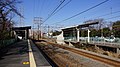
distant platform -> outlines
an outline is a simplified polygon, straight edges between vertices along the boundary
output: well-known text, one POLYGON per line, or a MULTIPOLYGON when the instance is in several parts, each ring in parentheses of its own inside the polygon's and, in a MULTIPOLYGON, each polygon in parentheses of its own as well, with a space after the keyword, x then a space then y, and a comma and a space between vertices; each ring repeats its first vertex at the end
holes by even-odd
MULTIPOLYGON (((94 45, 103 46, 116 48, 120 48, 120 43, 114 43, 102 42, 91 42, 88 44, 94 45)), ((69 41, 65 40, 64 42, 68 42, 75 43, 87 43, 85 42, 81 42, 83 41, 78 42, 74 41, 69 41)))

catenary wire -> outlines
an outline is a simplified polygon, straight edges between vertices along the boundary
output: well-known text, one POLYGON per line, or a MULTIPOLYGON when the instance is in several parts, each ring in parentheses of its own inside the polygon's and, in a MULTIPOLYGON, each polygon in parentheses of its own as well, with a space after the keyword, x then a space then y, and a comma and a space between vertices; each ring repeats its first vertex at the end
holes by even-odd
POLYGON ((60 23, 66 21, 75 17, 86 12, 90 10, 103 4, 109 1, 110 0, 106 0, 98 4, 87 9, 83 11, 72 16, 63 20, 59 22, 55 22, 57 23, 60 23))
POLYGON ((54 13, 65 1, 66 0, 63 0, 55 9, 47 18, 43 21, 43 23, 47 21, 54 13))

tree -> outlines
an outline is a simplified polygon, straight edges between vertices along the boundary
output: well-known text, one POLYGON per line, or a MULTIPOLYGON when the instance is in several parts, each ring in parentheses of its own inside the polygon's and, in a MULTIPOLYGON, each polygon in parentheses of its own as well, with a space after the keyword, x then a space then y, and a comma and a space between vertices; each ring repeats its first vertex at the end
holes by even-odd
POLYGON ((97 36, 97 32, 98 33, 96 29, 92 29, 90 33, 91 33, 90 36, 93 37, 97 36))
POLYGON ((113 34, 115 37, 119 37, 120 39, 120 21, 115 21, 117 22, 114 22, 112 27, 113 29, 113 34))
MULTIPOLYGON (((95 34, 100 37, 102 36, 107 37, 111 36, 112 32, 112 28, 113 22, 109 21, 106 21, 102 18, 98 18, 100 19, 95 19, 91 22, 95 22, 95 21, 100 23, 96 25, 94 25, 94 29, 96 29, 97 33, 95 34)), ((95 30, 93 30, 91 31, 95 32, 95 30)), ((93 33, 93 35, 94 35, 94 34, 93 33)))
POLYGON ((56 31, 53 32, 53 36, 57 36, 57 35, 61 34, 61 31, 54 30, 56 31))
POLYGON ((24 17, 17 11, 16 4, 21 2, 17 0, 0 0, 0 33, 1 31, 0 35, 0 39, 6 39, 4 38, 9 37, 7 36, 10 31, 11 26, 12 28, 12 23, 11 23, 13 16, 11 14, 13 13, 18 15, 22 17, 24 17))
POLYGON ((101 29, 103 30, 103 36, 105 37, 109 37, 111 34, 110 29, 108 27, 106 28, 101 29))
POLYGON ((80 37, 87 37, 87 30, 85 29, 81 29, 80 33, 80 37))

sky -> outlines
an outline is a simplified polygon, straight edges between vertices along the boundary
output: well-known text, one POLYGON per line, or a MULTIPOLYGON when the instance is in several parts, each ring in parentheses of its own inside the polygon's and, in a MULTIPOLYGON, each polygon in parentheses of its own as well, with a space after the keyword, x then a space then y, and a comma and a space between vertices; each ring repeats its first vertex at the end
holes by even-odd
MULTIPOLYGON (((71 26, 81 24, 85 21, 92 19, 103 18, 106 20, 104 21, 113 21, 120 20, 120 12, 116 13, 114 13, 112 12, 120 11, 120 0, 110 0, 103 4, 90 10, 75 17, 66 21, 62 22, 61 21, 72 16, 85 10, 102 2, 106 0, 71 0, 72 1, 68 4, 58 12, 55 15, 51 16, 45 23, 44 21, 63 0, 22 0, 22 3, 18 5, 18 9, 21 8, 21 12, 25 18, 22 21, 25 26, 28 25, 34 26, 33 25, 33 21, 34 17, 41 17, 43 22, 44 22, 43 26, 47 25, 55 27, 59 26, 62 27, 71 26), (104 14, 108 14, 110 15, 102 16, 100 15, 106 15, 104 14), (115 16, 116 18, 108 19, 115 16), (102 17, 97 17, 100 16, 102 17), (116 16, 118 16, 117 18, 116 16)), ((17 15, 17 17, 15 17, 15 21, 19 23, 17 25, 19 26, 20 19, 17 15)), ((66 1, 60 6, 62 6, 70 0, 64 0, 66 1)))

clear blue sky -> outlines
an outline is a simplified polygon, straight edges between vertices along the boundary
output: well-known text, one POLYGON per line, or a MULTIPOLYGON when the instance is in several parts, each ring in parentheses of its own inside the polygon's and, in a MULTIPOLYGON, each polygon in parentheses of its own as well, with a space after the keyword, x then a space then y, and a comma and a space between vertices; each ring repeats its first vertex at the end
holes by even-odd
MULTIPOLYGON (((71 2, 57 13, 44 23, 45 24, 57 26, 56 25, 60 26, 59 25, 59 24, 63 26, 70 26, 78 24, 82 24, 85 21, 90 19, 94 19, 98 18, 97 16, 103 15, 109 13, 111 13, 111 9, 112 7, 112 12, 119 11, 120 9, 120 0, 110 0, 107 2, 91 10, 71 19, 61 23, 59 23, 55 25, 52 23, 58 22, 67 18, 78 13, 87 9, 105 0, 72 0, 71 2)), ((21 0, 23 1, 22 6, 24 10, 23 9, 25 19, 24 20, 24 24, 27 25, 33 25, 33 18, 36 17, 42 17, 43 22, 48 16, 55 8, 58 4, 59 5, 61 0, 21 0)), ((111 17, 118 16, 120 15, 120 12, 118 13, 106 16, 105 16, 100 17, 106 19, 111 17)), ((115 21, 120 19, 120 17, 116 18, 107 20, 105 21, 115 21)), ((18 16, 15 20, 18 22, 19 22, 19 18, 18 16)), ((69 1, 70 0, 66 0, 64 4, 69 1)))

